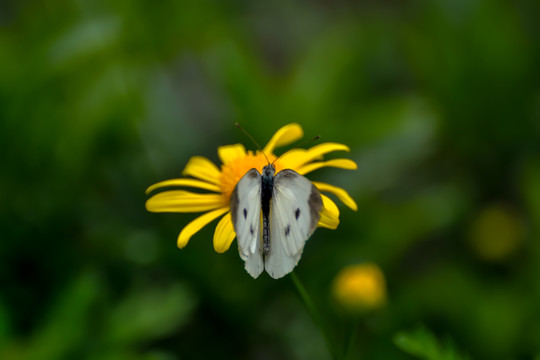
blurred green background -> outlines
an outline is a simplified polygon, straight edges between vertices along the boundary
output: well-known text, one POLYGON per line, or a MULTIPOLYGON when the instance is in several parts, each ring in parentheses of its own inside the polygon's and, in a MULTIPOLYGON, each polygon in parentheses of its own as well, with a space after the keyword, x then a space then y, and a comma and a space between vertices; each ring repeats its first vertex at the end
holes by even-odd
POLYGON ((37 0, 0 2, 0 234, 0 359, 183 359, 217 357, 225 359, 329 359, 329 351, 288 277, 275 281, 264 274, 255 281, 244 271, 235 243, 226 254, 215 254, 212 244, 213 224, 197 234, 183 251, 176 248, 176 236, 195 214, 152 214, 145 211, 145 188, 158 181, 178 177, 191 155, 207 156, 218 164, 217 146, 241 142, 254 148, 234 124, 237 120, 263 145, 282 124, 300 122, 308 138, 321 134, 323 140, 348 144, 359 170, 323 169, 308 177, 347 188, 360 207, 356 213, 341 205, 341 225, 334 231, 319 229, 308 242, 297 271, 339 344, 349 320, 331 299, 332 278, 346 265, 367 261, 379 264, 387 280, 387 306, 361 319, 350 358, 381 359, 450 358, 454 352, 477 359, 531 359, 540 356, 540 6, 537 1, 456 0, 378 1, 135 1, 37 0), (428 347, 439 346, 445 355, 420 355, 428 347))

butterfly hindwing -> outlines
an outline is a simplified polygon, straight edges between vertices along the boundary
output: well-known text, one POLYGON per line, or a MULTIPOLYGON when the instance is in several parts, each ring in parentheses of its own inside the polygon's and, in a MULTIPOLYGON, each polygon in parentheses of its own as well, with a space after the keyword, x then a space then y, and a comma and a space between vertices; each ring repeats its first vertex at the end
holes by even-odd
POLYGON ((238 182, 231 197, 231 218, 236 232, 240 256, 245 262, 245 269, 252 277, 257 278, 263 270, 264 266, 261 245, 262 240, 260 228, 261 218, 261 176, 259 172, 253 168, 246 173, 238 182))
POLYGON ((274 181, 272 204, 270 216, 271 239, 269 253, 265 256, 264 265, 270 276, 277 279, 292 271, 300 258, 306 241, 315 229, 318 223, 322 206, 322 200, 319 192, 315 186, 307 179, 291 169, 285 169, 276 174, 274 181))

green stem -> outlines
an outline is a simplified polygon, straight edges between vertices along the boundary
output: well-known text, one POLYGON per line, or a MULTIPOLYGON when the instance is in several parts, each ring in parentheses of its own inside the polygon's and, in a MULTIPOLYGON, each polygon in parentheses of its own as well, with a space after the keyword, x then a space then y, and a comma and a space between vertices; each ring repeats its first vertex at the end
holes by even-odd
POLYGON ((299 278, 294 271, 291 274, 292 280, 298 291, 300 296, 301 297, 308 312, 319 329, 325 339, 328 348, 331 355, 333 359, 339 359, 335 347, 323 322, 319 312, 316 308, 314 303, 303 285, 299 278))
POLYGON ((352 344, 353 344, 356 337, 358 325, 358 320, 355 316, 353 319, 351 319, 348 325, 348 329, 344 345, 343 354, 342 360, 346 360, 347 359, 350 352, 352 348, 352 344))

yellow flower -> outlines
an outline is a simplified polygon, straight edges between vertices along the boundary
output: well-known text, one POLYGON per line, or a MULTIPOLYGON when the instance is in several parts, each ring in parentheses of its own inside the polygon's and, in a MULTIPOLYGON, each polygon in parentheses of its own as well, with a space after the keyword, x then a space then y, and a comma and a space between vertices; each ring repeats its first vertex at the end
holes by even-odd
MULTIPOLYGON (((303 129, 295 123, 284 126, 276 132, 263 150, 264 154, 259 151, 246 151, 243 145, 239 144, 218 147, 218 154, 222 164, 220 168, 206 158, 197 156, 191 157, 182 174, 191 178, 171 179, 154 184, 146 190, 147 194, 158 188, 171 187, 191 187, 209 191, 211 193, 197 193, 184 190, 169 190, 153 195, 146 203, 146 210, 153 212, 206 212, 183 228, 178 237, 177 244, 179 248, 185 247, 192 236, 210 222, 222 216, 215 230, 213 242, 215 251, 221 253, 227 251, 236 235, 232 223, 230 213, 230 197, 237 183, 250 169, 255 168, 260 172, 268 163, 264 155, 275 165, 276 173, 283 169, 292 169, 303 175, 323 167, 334 167, 346 169, 356 169, 357 165, 350 159, 334 159, 322 162, 323 155, 335 151, 350 151, 347 146, 335 143, 323 143, 308 149, 293 149, 279 158, 273 153, 275 148, 289 144, 303 137, 303 129)), ((333 229, 337 228, 339 221, 339 210, 331 199, 321 194, 323 205, 318 226, 333 229)), ((345 190, 325 183, 312 182, 320 191, 333 194, 351 209, 356 210, 358 206, 345 190)))
POLYGON ((384 275, 378 266, 372 263, 363 263, 365 264, 350 265, 341 270, 334 280, 333 289, 333 294, 338 303, 347 310, 355 312, 358 311, 365 311, 375 309, 383 305, 386 300, 386 288, 384 275))

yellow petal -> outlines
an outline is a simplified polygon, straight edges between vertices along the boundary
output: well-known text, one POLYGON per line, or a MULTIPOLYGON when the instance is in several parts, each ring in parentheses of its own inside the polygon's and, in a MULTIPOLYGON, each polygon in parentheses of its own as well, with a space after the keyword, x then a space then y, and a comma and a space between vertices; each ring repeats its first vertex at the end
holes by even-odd
POLYGON ((218 184, 219 182, 220 171, 218 167, 208 159, 204 157, 198 156, 193 156, 188 162, 182 174, 186 176, 191 176, 208 182, 214 184, 218 184))
POLYGON ((185 247, 192 236, 201 229, 209 223, 229 210, 228 206, 227 208, 221 208, 204 214, 196 218, 183 228, 178 237, 177 244, 178 247, 181 248, 185 247))
POLYGON ((220 188, 213 184, 203 181, 192 179, 172 179, 164 181, 151 185, 146 191, 146 195, 147 194, 154 190, 158 188, 164 187, 179 186, 185 186, 198 188, 216 192, 220 192, 220 188))
POLYGON ((218 155, 223 164, 229 163, 235 160, 246 156, 246 152, 245 147, 241 144, 235 144, 233 145, 229 145, 218 147, 218 155))
POLYGON ((265 154, 272 154, 277 146, 278 147, 287 145, 303 137, 303 131, 301 126, 295 123, 291 123, 282 127, 278 130, 267 144, 263 150, 265 154))
POLYGON ((323 208, 320 214, 320 217, 318 225, 319 227, 323 227, 331 229, 336 229, 339 224, 339 209, 331 199, 326 196, 321 194, 321 197, 323 201, 323 208))
POLYGON ((230 212, 221 219, 215 229, 213 242, 215 251, 219 253, 223 253, 228 250, 230 246, 236 235, 232 224, 230 212))
POLYGON ((302 166, 314 160, 321 159, 325 154, 336 151, 350 151, 349 147, 345 145, 337 143, 323 143, 313 147, 309 149, 296 149, 292 150, 285 154, 280 159, 281 163, 288 168, 294 169, 302 166))
POLYGON ((329 184, 317 182, 312 183, 322 192, 328 192, 333 194, 337 196, 344 204, 350 208, 355 211, 357 210, 357 204, 344 189, 329 184))
POLYGON ((299 174, 304 175, 308 173, 323 167, 333 167, 347 169, 357 169, 357 164, 353 161, 349 159, 334 159, 322 162, 317 162, 311 163, 301 167, 296 170, 299 174))
POLYGON ((194 212, 201 212, 210 210, 227 205, 224 200, 224 197, 220 194, 199 194, 181 190, 172 190, 156 194, 146 201, 146 209, 151 212, 177 212, 181 213, 194 212))

